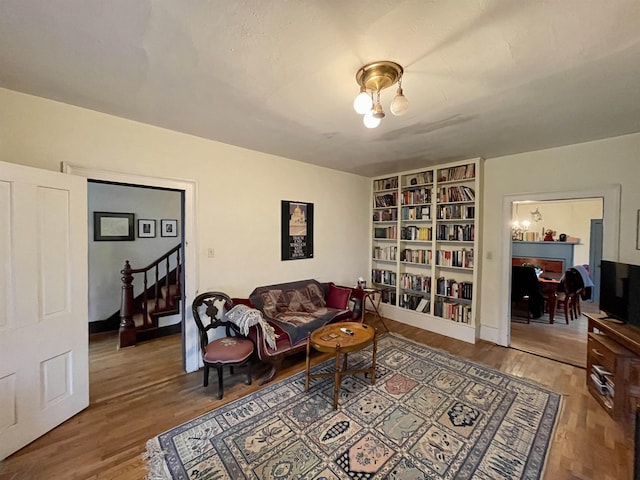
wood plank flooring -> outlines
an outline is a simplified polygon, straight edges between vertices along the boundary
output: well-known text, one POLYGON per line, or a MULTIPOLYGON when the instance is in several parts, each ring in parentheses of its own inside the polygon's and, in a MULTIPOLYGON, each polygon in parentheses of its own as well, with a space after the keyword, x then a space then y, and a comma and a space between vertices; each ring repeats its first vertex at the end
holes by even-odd
MULTIPOLYGON (((146 474, 146 464, 142 458, 146 440, 192 418, 261 388, 256 380, 250 387, 244 384, 244 375, 225 376, 225 397, 219 401, 215 397, 217 382, 212 380, 209 387, 202 388, 202 372, 182 374, 180 336, 166 337, 121 351, 115 349, 115 339, 103 334, 91 340, 91 406, 82 412, 5 460, 0 466, 0 480, 79 479, 143 479, 146 474), (127 377, 119 377, 122 371, 132 373, 127 377)), ((492 367, 509 374, 527 378, 561 393, 565 400, 547 462, 545 480, 572 479, 625 480, 632 478, 633 442, 631 421, 615 423, 599 406, 588 392, 585 383, 585 370, 517 350, 482 342, 472 345, 386 319, 389 329, 406 337, 492 367)), ((287 359, 275 382, 304 369, 304 354, 287 359)), ((256 368, 254 379, 267 370, 256 368)), ((321 361, 325 356, 316 353, 313 361, 321 361)))
MULTIPOLYGON (((511 332, 511 347, 524 351, 580 367, 586 368, 586 356, 588 319, 582 314, 576 319, 572 320, 567 324, 563 314, 557 315, 553 324, 549 324, 549 319, 546 313, 538 319, 531 319, 530 323, 526 324, 526 318, 519 313, 512 311, 511 332)), ((581 302, 581 311, 588 313, 599 313, 598 305, 590 302, 581 302)))

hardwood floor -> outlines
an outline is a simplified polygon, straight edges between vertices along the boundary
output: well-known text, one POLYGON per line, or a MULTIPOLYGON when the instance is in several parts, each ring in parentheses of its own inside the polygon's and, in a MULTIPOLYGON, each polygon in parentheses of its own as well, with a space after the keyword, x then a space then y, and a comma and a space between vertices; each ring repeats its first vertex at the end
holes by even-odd
MULTIPOLYGON (((202 372, 182 374, 180 336, 166 337, 122 351, 115 351, 115 339, 104 334, 91 340, 90 351, 91 406, 82 412, 5 460, 0 467, 0 480, 75 479, 143 479, 147 472, 142 456, 147 439, 206 412, 261 388, 256 380, 250 387, 244 384, 244 375, 225 376, 225 397, 216 401, 217 382, 213 380, 207 388, 202 388, 202 372), (129 376, 119 376, 128 371, 129 376)), ((564 403, 547 462, 545 478, 550 480, 567 479, 619 480, 632 478, 633 440, 631 420, 615 423, 600 407, 587 391, 583 369, 520 351, 483 342, 472 345, 389 320, 385 321, 390 330, 409 338, 495 368, 509 374, 527 378, 563 394, 564 403)), ((304 354, 288 358, 274 382, 304 369, 304 354)), ((256 368, 254 378, 266 372, 264 368, 256 368)), ((317 354, 313 361, 320 361, 324 356, 317 354)))
MULTIPOLYGON (((550 324, 546 313, 538 319, 531 319, 530 323, 526 323, 526 318, 519 312, 512 311, 511 332, 511 347, 524 351, 580 367, 586 368, 587 329, 588 323, 587 319, 583 314, 567 324, 563 313, 555 316, 554 324, 550 324)), ((590 302, 581 302, 581 312, 599 313, 598 305, 590 302)))

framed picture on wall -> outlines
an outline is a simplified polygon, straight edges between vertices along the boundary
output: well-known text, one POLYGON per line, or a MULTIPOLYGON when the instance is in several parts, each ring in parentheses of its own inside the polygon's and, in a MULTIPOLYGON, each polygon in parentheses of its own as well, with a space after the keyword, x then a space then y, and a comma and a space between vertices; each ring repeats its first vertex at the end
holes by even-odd
POLYGON ((281 260, 292 260, 313 258, 313 219, 314 207, 313 203, 288 201, 281 201, 281 260))
POLYGON ((134 213, 94 212, 94 241, 134 241, 134 213))
POLYGON ((161 219, 161 237, 178 237, 177 224, 177 220, 173 219, 161 219))
POLYGON ((156 220, 148 219, 138 219, 138 238, 152 238, 156 237, 156 220))

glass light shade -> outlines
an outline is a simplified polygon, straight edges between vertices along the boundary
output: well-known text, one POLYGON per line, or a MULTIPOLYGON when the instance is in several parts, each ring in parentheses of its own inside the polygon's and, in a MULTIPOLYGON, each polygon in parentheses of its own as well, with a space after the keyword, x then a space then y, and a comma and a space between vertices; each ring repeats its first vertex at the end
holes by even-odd
POLYGON ((363 118, 363 122, 366 127, 369 128, 375 128, 380 124, 381 120, 381 118, 377 118, 373 116, 373 111, 371 110, 365 114, 363 118))
POLYGON ((405 97, 401 88, 398 88, 397 93, 390 106, 391 113, 396 116, 400 116, 406 113, 408 109, 408 101, 406 97, 405 97))
POLYGON ((371 110, 373 103, 371 98, 369 94, 365 91, 361 91, 355 98, 353 104, 354 110, 359 114, 365 114, 371 110))

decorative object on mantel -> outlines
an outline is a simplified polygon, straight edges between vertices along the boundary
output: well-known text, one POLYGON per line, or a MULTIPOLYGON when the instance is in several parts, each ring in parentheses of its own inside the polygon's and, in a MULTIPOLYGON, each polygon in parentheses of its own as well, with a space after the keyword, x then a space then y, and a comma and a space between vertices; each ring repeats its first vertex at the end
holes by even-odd
MULTIPOLYGON (((375 386, 361 374, 345 377, 340 394, 340 410, 334 411, 329 400, 333 397, 333 377, 314 379, 308 394, 304 393, 306 375, 302 372, 191 420, 148 441, 146 455, 152 479, 201 478, 355 478, 514 478, 541 479, 561 402, 561 395, 528 381, 392 334, 386 334, 379 339, 375 386)), ((371 346, 364 350, 349 354, 349 365, 354 368, 371 363, 371 346)), ((313 372, 327 371, 335 366, 332 358, 313 367, 313 372)))
POLYGON ((367 128, 376 128, 385 116, 380 100, 380 91, 397 83, 398 89, 390 107, 391 112, 397 116, 403 115, 408 110, 408 102, 403 93, 402 84, 403 66, 391 61, 377 61, 365 65, 359 69, 356 75, 356 80, 360 87, 360 92, 356 97, 353 104, 356 113, 364 115, 363 122, 367 128))
POLYGON ((532 220, 537 223, 541 221, 543 219, 538 207, 535 210, 530 212, 532 220))
POLYGON ((522 222, 515 220, 512 224, 512 240, 523 241, 529 235, 527 235, 530 222, 526 220, 522 222))
POLYGON ((545 232, 544 239, 542 240, 547 241, 554 241, 554 237, 556 233, 556 232, 550 229, 547 229, 545 232))

